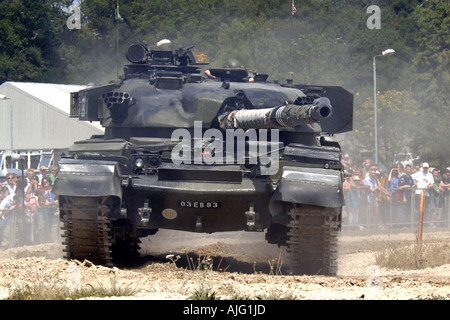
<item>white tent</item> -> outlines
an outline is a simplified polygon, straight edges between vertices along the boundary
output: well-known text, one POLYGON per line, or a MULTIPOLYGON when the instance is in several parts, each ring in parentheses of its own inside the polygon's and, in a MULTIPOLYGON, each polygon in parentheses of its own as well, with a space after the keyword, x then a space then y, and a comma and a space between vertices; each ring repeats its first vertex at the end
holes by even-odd
POLYGON ((39 83, 5 82, 0 87, 0 109, 0 150, 56 149, 67 148, 76 141, 89 138, 93 135, 103 134, 104 130, 98 123, 90 123, 69 117, 70 107, 70 93, 86 88, 87 86, 39 83))
MULTIPOLYGON (((84 89, 87 86, 42 83, 6 82, 0 85, 0 152, 2 160, 2 169, 6 167, 5 158, 13 153, 18 153, 22 155, 28 155, 28 161, 27 165, 36 168, 36 161, 42 161, 42 154, 47 153, 53 154, 53 150, 62 150, 71 146, 75 141, 87 139, 94 135, 101 135, 105 131, 98 122, 92 123, 69 117, 70 109, 70 93, 84 89), (41 159, 31 161, 30 155, 41 159)), ((12 165, 9 157, 7 167, 12 165)))

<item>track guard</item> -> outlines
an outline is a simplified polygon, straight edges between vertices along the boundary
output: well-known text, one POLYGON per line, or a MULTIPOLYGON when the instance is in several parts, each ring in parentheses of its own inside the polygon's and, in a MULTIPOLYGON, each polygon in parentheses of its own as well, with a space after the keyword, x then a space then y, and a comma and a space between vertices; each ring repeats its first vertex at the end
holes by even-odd
POLYGON ((342 176, 339 170, 316 168, 308 168, 288 166, 282 167, 282 174, 277 187, 272 197, 271 201, 281 201, 289 203, 294 203, 311 205, 325 207, 338 208, 344 206, 344 200, 342 186, 342 176))
POLYGON ((121 179, 119 169, 117 162, 111 161, 89 160, 63 159, 59 163, 59 173, 52 191, 59 196, 97 197, 104 196, 114 196, 122 199, 121 179))

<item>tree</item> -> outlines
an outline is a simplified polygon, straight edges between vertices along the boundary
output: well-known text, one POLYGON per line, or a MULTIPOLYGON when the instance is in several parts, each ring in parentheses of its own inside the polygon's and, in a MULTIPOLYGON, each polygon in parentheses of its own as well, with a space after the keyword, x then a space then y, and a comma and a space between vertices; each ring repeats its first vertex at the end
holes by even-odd
POLYGON ((293 17, 290 10, 291 0, 129 0, 49 1, 5 0, 0 3, 0 83, 7 80, 76 83, 103 83, 115 79, 126 61, 124 54, 130 43, 144 42, 151 46, 164 37, 173 41, 172 49, 194 45, 197 50, 208 51, 213 67, 221 66, 229 57, 237 58, 249 69, 270 75, 269 80, 285 81, 291 71, 295 83, 320 84, 341 86, 354 93, 360 93, 355 98, 354 142, 373 150, 373 75, 371 65, 373 56, 388 48, 396 49, 395 57, 377 60, 380 64, 377 72, 379 95, 380 150, 382 161, 389 161, 398 146, 383 135, 385 131, 395 135, 395 139, 430 161, 444 165, 448 157, 447 125, 445 119, 449 119, 450 55, 449 44, 450 34, 449 1, 429 0, 380 0, 376 3, 381 9, 381 29, 368 29, 366 23, 369 16, 366 10, 371 1, 349 0, 310 0, 296 1, 297 12, 293 17), (66 22, 70 14, 66 9, 73 3, 80 4, 82 22, 81 29, 67 29, 66 22), (415 117, 421 116, 419 124, 414 129, 396 126, 391 120, 400 116, 411 116, 410 108, 417 108, 415 117), (390 110, 386 98, 406 109, 404 115, 398 110, 390 110), (116 20, 117 2, 122 20, 116 20), (386 113, 390 118, 382 119, 386 113))
POLYGON ((59 28, 65 24, 65 17, 63 13, 63 8, 69 1, 58 1, 42 0, 36 1, 16 0, 6 0, 0 3, 0 83, 6 81, 47 81, 60 78, 59 67, 60 67, 57 49, 61 41, 59 28))
MULTIPOLYGON (((412 97, 410 92, 390 90, 382 94, 378 92, 377 97, 378 148, 379 150, 379 161, 387 166, 392 163, 395 153, 410 151, 412 143, 412 138, 415 134, 416 129, 421 120, 418 103, 412 97)), ((368 97, 361 105, 357 106, 355 111, 354 126, 355 138, 364 149, 370 150, 374 150, 375 141, 374 136, 374 100, 368 97)))
POLYGON ((450 2, 444 1, 431 0, 417 7, 413 14, 417 28, 414 38, 416 45, 416 54, 412 61, 415 74, 413 81, 416 99, 420 102, 423 120, 420 127, 415 132, 414 146, 423 158, 427 159, 435 165, 448 166, 448 151, 450 147, 448 136, 448 120, 450 116, 449 104, 450 100, 450 76, 449 72, 450 64, 450 2))

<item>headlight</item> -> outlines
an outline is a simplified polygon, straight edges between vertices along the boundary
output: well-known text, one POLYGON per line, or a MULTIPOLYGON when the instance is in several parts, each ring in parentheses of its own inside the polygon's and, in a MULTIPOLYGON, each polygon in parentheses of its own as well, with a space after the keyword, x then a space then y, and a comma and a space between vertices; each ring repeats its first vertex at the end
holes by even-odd
POLYGON ((142 169, 144 167, 145 163, 143 159, 142 158, 138 158, 135 160, 135 164, 134 164, 137 169, 142 169))

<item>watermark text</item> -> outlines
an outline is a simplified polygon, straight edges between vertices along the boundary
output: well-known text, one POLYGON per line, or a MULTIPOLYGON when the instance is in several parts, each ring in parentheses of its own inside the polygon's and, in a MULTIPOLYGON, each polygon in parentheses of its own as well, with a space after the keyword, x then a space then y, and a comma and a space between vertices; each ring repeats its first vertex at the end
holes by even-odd
POLYGON ((366 23, 368 29, 381 29, 381 11, 379 6, 375 5, 371 5, 367 7, 366 13, 371 14, 367 20, 366 23))
POLYGON ((71 30, 74 29, 81 29, 81 14, 80 7, 75 5, 72 5, 68 7, 68 12, 71 13, 66 22, 66 24, 67 28, 71 30))
POLYGON ((229 129, 225 130, 225 134, 218 129, 210 128, 204 131, 202 125, 202 121, 194 121, 194 125, 193 138, 189 130, 181 128, 174 130, 171 137, 171 141, 179 143, 172 149, 171 156, 172 162, 177 165, 186 164, 206 164, 210 165, 219 164, 259 165, 262 175, 270 175, 274 174, 278 171, 279 161, 279 129, 273 129, 272 130, 262 129, 258 130, 252 129, 245 131, 241 129, 229 129))

